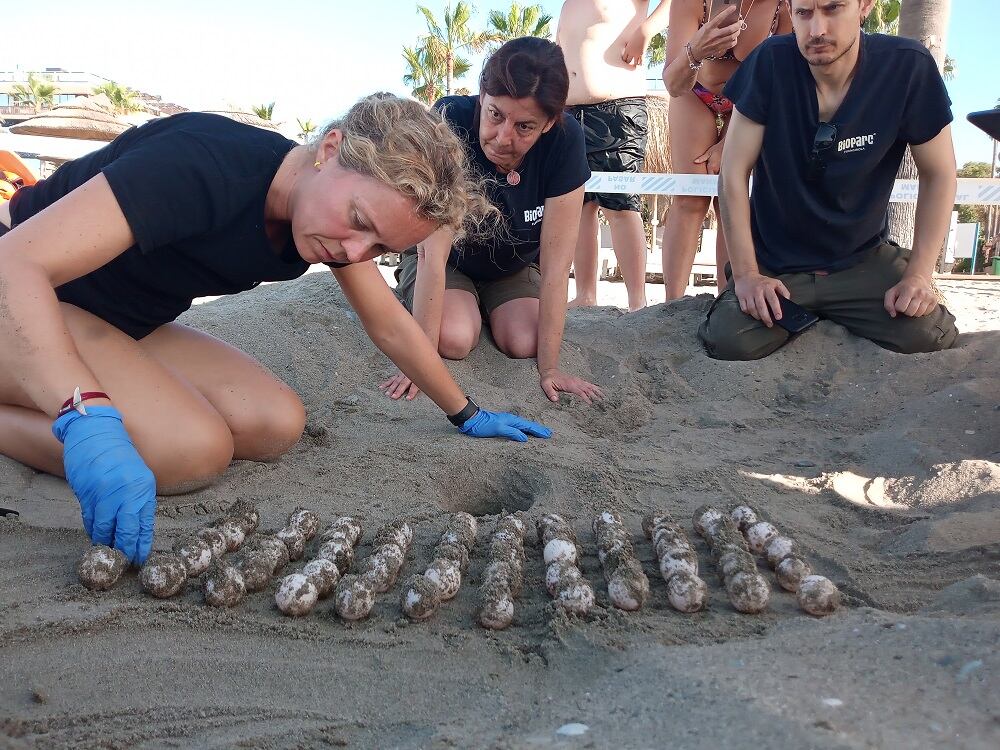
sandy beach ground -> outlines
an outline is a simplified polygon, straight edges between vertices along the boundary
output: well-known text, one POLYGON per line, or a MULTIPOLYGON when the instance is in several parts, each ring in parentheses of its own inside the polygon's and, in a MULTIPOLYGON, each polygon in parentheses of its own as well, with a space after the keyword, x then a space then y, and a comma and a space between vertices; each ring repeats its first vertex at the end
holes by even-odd
MULTIPOLYGON (((301 620, 285 618, 273 607, 273 587, 226 611, 207 608, 196 586, 165 602, 147 597, 132 574, 107 593, 91 593, 76 582, 75 563, 87 546, 76 502, 65 483, 0 458, 0 505, 21 511, 19 519, 0 520, 0 748, 315 748, 345 746, 419 748, 998 748, 1000 740, 1000 283, 947 281, 940 284, 964 331, 955 350, 929 355, 897 356, 823 321, 765 361, 728 364, 707 359, 694 334, 711 301, 710 292, 629 315, 611 306, 570 312, 563 352, 563 367, 602 385, 608 400, 598 406, 544 400, 532 362, 506 360, 486 338, 467 361, 449 364, 458 381, 483 404, 516 411, 552 426, 554 438, 525 444, 470 440, 453 430, 425 396, 411 403, 392 403, 376 389, 390 365, 365 336, 329 274, 323 273, 197 306, 182 319, 257 356, 299 392, 309 412, 307 431, 293 452, 274 464, 236 462, 216 486, 190 495, 160 498, 155 547, 166 548, 241 497, 259 503, 265 528, 278 528, 297 504, 316 509, 325 523, 338 513, 360 514, 370 530, 390 519, 408 517, 416 533, 404 574, 423 571, 448 513, 463 509, 481 517, 480 544, 460 593, 427 623, 401 620, 397 588, 380 598, 370 619, 350 626, 335 619, 329 600, 301 620), (668 511, 690 528, 691 511, 705 502, 724 506, 736 500, 752 502, 801 544, 814 568, 840 585, 848 606, 824 620, 805 615, 777 585, 764 615, 739 615, 728 602, 704 544, 692 534, 710 590, 710 607, 692 616, 673 611, 638 522, 649 511, 668 511), (598 592, 598 608, 584 620, 554 610, 541 583, 541 552, 528 546, 527 581, 512 628, 493 634, 474 625, 473 612, 491 518, 512 510, 562 513, 573 520, 585 553, 581 567, 598 592), (651 582, 652 596, 642 612, 628 614, 609 606, 590 528, 591 518, 606 507, 623 513, 651 582), (574 737, 558 732, 568 724, 584 725, 574 737)), ((602 302, 624 300, 623 286, 602 284, 602 302)))

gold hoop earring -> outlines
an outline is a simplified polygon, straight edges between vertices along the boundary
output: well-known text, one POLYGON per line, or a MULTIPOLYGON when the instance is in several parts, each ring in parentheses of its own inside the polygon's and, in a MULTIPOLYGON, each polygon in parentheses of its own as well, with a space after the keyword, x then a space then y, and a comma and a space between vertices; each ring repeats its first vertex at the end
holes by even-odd
POLYGON ((317 170, 321 168, 321 163, 320 161, 316 161, 314 164, 314 166, 317 170))

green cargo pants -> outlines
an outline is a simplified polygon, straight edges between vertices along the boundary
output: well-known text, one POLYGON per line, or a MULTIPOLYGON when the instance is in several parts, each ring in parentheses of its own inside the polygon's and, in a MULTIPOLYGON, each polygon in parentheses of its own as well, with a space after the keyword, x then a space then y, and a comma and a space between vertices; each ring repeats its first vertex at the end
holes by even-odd
MULTIPOLYGON (((780 279, 790 291, 792 300, 820 317, 842 325, 855 335, 866 338, 887 349, 902 353, 930 352, 951 348, 958 334, 954 317, 942 304, 926 316, 917 318, 901 315, 891 318, 884 308, 884 294, 901 279, 909 261, 910 251, 891 243, 884 243, 869 252, 863 261, 843 271, 827 274, 808 273, 774 274, 761 268, 761 273, 780 279)), ((698 332, 710 357, 723 360, 752 360, 766 357, 787 342, 791 335, 779 326, 768 327, 741 311, 730 272, 727 266, 728 287, 714 302, 698 332)))

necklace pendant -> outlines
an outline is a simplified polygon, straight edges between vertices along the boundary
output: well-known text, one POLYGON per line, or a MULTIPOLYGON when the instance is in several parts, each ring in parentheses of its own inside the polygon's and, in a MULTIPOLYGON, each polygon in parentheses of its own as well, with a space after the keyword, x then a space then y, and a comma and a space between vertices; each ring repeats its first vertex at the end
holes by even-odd
POLYGON ((508 185, 513 186, 517 186, 520 182, 520 174, 516 170, 512 170, 507 173, 506 178, 508 185))
POLYGON ((740 18, 741 24, 741 31, 746 31, 748 27, 747 23, 746 22, 743 18, 740 18))

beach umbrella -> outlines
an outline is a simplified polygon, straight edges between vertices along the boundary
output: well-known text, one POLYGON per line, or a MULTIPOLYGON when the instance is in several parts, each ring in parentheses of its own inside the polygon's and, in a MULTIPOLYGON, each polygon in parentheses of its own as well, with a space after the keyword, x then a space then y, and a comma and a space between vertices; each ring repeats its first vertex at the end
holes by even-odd
POLYGON ((80 96, 9 128, 13 134, 45 136, 109 142, 133 126, 117 118, 108 109, 101 105, 101 96, 91 97, 80 96))
POLYGON ((242 123, 277 132, 279 128, 275 122, 261 118, 251 113, 227 110, 225 111, 208 111, 208 113, 217 114, 242 123))

